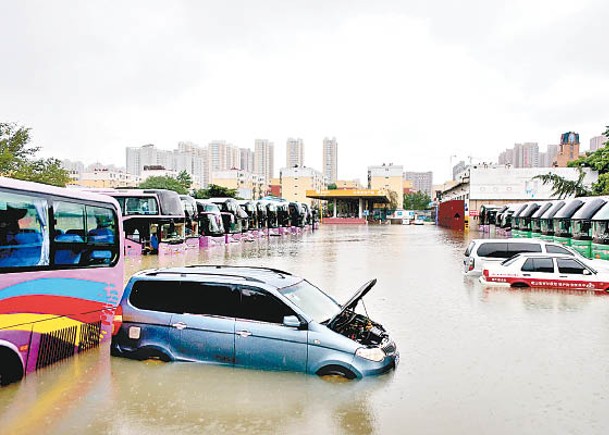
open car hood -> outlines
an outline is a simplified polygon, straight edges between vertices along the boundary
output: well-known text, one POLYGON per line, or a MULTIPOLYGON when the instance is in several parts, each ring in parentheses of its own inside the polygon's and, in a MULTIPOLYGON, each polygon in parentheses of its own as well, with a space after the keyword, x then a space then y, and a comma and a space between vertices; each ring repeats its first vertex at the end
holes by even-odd
POLYGON ((359 288, 347 302, 341 306, 341 309, 334 317, 333 316, 327 324, 332 325, 336 319, 340 317, 345 311, 349 309, 354 310, 359 302, 371 289, 377 283, 377 279, 372 279, 359 288))

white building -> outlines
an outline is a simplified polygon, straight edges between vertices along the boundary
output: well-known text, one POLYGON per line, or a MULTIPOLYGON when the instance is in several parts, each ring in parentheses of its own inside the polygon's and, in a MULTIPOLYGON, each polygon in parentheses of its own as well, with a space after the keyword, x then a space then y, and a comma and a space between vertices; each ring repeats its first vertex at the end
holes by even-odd
POLYGON ((273 178, 274 170, 274 144, 268 140, 264 139, 255 139, 254 160, 254 173, 265 177, 267 184, 273 178))
POLYGON ((608 137, 602 136, 597 136, 590 139, 590 151, 595 151, 605 146, 605 143, 609 141, 608 137))
POLYGON ((337 174, 338 145, 335 137, 330 139, 326 137, 323 141, 322 172, 326 178, 326 182, 329 184, 335 183, 338 177, 337 174))
POLYGON ((286 144, 286 167, 290 168, 298 166, 300 167, 304 166, 304 144, 302 138, 288 138, 286 144))
MULTIPOLYGON (((551 173, 556 174, 570 180, 576 180, 579 174, 576 168, 515 168, 509 165, 473 165, 461 174, 455 184, 445 189, 442 193, 442 201, 458 199, 464 200, 471 215, 475 215, 482 205, 500 205, 537 200, 543 200, 556 199, 552 195, 552 184, 543 184, 541 180, 533 179, 536 175, 551 173)), ((598 173, 585 168, 586 173, 584 184, 590 187, 598 178, 598 173)))

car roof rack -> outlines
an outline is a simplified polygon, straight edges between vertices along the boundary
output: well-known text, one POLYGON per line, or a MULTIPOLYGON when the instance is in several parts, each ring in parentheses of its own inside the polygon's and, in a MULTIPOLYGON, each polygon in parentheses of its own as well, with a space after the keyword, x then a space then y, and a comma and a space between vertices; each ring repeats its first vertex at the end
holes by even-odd
POLYGON ((258 271, 264 271, 271 272, 283 275, 292 276, 292 274, 288 272, 281 270, 273 268, 258 266, 233 265, 216 265, 204 264, 196 265, 192 265, 184 266, 184 268, 213 268, 217 269, 230 268, 235 268, 252 269, 258 271))
POLYGON ((154 271, 147 273, 146 276, 171 275, 178 275, 182 276, 187 275, 200 275, 220 277, 235 278, 253 282, 264 283, 262 280, 249 276, 221 273, 212 273, 208 272, 192 273, 187 273, 183 271, 177 270, 154 270, 154 271))

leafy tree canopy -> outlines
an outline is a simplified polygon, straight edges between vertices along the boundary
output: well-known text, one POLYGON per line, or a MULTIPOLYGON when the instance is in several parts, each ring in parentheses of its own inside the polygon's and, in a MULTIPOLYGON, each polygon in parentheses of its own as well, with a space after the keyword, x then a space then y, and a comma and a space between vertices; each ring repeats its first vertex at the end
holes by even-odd
POLYGON ((192 184, 192 178, 189 173, 184 170, 178 174, 176 178, 179 183, 188 191, 190 188, 192 184))
POLYGON ((211 184, 205 189, 199 189, 194 192, 194 197, 197 199, 205 199, 219 197, 224 197, 237 198, 237 189, 226 188, 226 187, 211 184))
POLYGON ((592 194, 591 190, 584 186, 583 181, 586 174, 579 166, 579 174, 577 180, 569 180, 563 177, 553 173, 543 174, 538 175, 532 178, 541 180, 543 184, 552 184, 552 196, 562 199, 568 196, 588 196, 592 194))
POLYGON ((430 208, 429 203, 430 205, 431 200, 430 196, 424 192, 418 191, 419 192, 404 194, 404 206, 403 206, 405 210, 426 210, 430 208))
POLYGON ((336 190, 337 188, 337 187, 336 183, 330 183, 332 184, 328 184, 327 189, 330 190, 336 190))
POLYGON ((54 158, 42 159, 35 159, 35 155, 40 148, 29 145, 30 139, 30 129, 18 125, 14 123, 4 123, 0 122, 0 175, 18 179, 63 187, 70 181, 69 173, 63 169, 59 160, 54 158))
POLYGON ((170 176, 153 176, 146 179, 146 180, 139 184, 139 188, 148 189, 163 189, 172 190, 180 194, 184 195, 188 194, 188 189, 184 187, 182 183, 175 178, 170 176))

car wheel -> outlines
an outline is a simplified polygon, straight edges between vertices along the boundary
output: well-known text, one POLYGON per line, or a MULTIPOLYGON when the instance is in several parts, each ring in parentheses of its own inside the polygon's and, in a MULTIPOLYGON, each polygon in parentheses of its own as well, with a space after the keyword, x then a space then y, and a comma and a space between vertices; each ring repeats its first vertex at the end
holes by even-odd
POLYGON ((350 380, 355 379, 356 375, 350 370, 344 367, 337 365, 332 365, 326 366, 318 370, 316 374, 321 377, 338 377, 350 380))
POLYGON ((170 362, 171 358, 168 354, 161 350, 155 349, 144 348, 137 351, 134 355, 135 358, 142 361, 147 360, 156 360, 164 362, 170 362))
POLYGON ((527 288, 530 286, 526 283, 522 282, 518 282, 511 284, 511 287, 516 288, 527 288))

